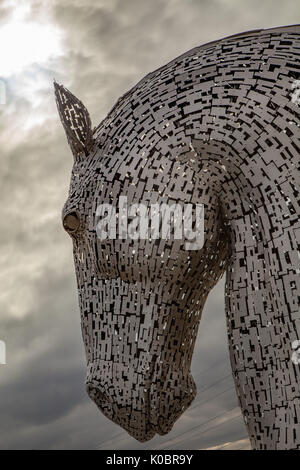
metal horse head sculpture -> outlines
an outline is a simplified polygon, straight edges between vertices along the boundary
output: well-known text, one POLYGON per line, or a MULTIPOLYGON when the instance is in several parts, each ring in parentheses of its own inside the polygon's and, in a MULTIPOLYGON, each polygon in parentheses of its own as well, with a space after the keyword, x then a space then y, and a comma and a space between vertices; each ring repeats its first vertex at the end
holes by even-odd
POLYGON ((300 232, 298 187, 296 169, 299 159, 299 91, 300 25, 240 34, 194 48, 146 76, 119 100, 99 126, 93 129, 87 108, 64 87, 54 83, 59 112, 74 158, 69 196, 63 210, 63 225, 72 238, 87 365, 86 391, 104 414, 141 442, 151 439, 154 434, 166 434, 195 397, 196 388, 190 369, 193 351, 202 310, 207 296, 222 274, 226 271, 225 303, 231 364, 238 397, 253 449, 283 449, 300 448, 300 367, 293 357, 293 348, 300 336, 299 293, 299 262, 296 239, 300 232), (121 196, 126 196, 128 204, 191 204, 204 206, 204 242, 199 249, 186 249, 182 240, 124 236, 98 237, 99 206, 117 206, 121 196))

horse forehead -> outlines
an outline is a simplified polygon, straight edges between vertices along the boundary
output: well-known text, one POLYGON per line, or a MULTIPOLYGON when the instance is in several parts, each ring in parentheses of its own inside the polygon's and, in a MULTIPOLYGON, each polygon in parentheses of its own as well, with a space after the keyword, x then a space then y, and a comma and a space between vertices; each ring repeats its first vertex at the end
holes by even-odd
POLYGON ((138 83, 134 89, 130 90, 125 98, 118 101, 113 108, 99 125, 94 129, 94 136, 101 146, 107 147, 107 145, 118 146, 124 137, 129 142, 139 141, 140 146, 146 146, 148 140, 155 141, 155 137, 154 133, 161 130, 165 131, 160 135, 160 139, 167 134, 168 129, 162 129, 169 124, 165 121, 180 118, 180 109, 177 104, 174 109, 174 95, 179 85, 179 78, 176 83, 173 79, 168 81, 167 78, 173 74, 173 69, 169 69, 163 83, 156 77, 154 77, 143 84, 138 83), (172 108, 168 107, 170 102, 172 102, 172 108))

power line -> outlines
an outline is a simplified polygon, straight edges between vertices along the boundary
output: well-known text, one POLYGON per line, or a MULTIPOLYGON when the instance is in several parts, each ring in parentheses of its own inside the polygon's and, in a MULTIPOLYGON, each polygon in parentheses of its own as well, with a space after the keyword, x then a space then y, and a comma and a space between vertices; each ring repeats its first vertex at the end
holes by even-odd
POLYGON ((193 431, 202 427, 206 424, 212 421, 213 421, 219 417, 225 416, 227 414, 237 408, 237 406, 234 406, 234 407, 224 412, 222 412, 207 420, 187 430, 179 435, 179 434, 173 438, 169 441, 166 442, 166 444, 172 440, 177 439, 175 438, 180 438, 179 442, 182 441, 182 436, 183 436, 193 431))
POLYGON ((115 435, 109 439, 103 442, 96 447, 95 447, 90 450, 101 450, 101 448, 102 446, 107 444, 112 441, 121 437, 123 438, 123 439, 129 437, 126 435, 124 435, 125 430, 115 435))
MULTIPOLYGON (((218 417, 220 417, 224 416, 228 413, 232 411, 237 408, 236 406, 229 410, 228 410, 224 413, 222 413, 212 418, 189 430, 181 434, 181 437, 186 434, 192 431, 200 428, 209 422, 212 421, 218 417)), ((226 420, 225 422, 217 424, 203 431, 201 431, 201 436, 209 431, 228 423, 229 422, 240 418, 240 415, 233 417, 226 420)), ((183 441, 180 438, 179 443, 183 441)), ((178 445, 178 442, 176 442, 176 445, 178 445)))
POLYGON ((214 386, 218 384, 228 378, 231 377, 231 374, 228 374, 225 376, 221 379, 220 379, 209 386, 203 389, 201 389, 197 392, 199 393, 203 393, 210 389, 214 386))
POLYGON ((205 371, 200 371, 194 374, 196 378, 202 377, 204 375, 208 372, 215 368, 215 366, 219 366, 224 365, 228 363, 228 361, 224 361, 222 362, 219 360, 217 360, 211 365, 207 368, 203 370, 205 371))
POLYGON ((211 401, 216 398, 222 395, 228 391, 234 389, 234 386, 232 386, 228 388, 221 392, 216 395, 215 395, 207 400, 206 400, 202 402, 198 403, 198 401, 192 406, 187 410, 190 411, 191 411, 197 407, 199 407, 208 402, 211 401))
MULTIPOLYGON (((190 411, 196 407, 194 406, 198 406, 200 397, 200 394, 202 394, 209 390, 220 383, 226 379, 230 377, 230 374, 226 376, 212 384, 206 388, 199 391, 197 391, 197 398, 193 405, 189 408, 189 412, 190 411)), ((230 387, 233 388, 233 386, 230 387)), ((216 397, 211 397, 214 398, 216 397)))

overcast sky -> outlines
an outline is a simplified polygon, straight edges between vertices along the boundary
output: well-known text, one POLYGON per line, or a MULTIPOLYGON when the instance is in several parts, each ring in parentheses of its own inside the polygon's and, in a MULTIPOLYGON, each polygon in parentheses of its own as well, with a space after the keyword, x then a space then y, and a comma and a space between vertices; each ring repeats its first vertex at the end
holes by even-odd
POLYGON ((300 0, 108 0, 10 1, 0 0, 0 143, 1 147, 0 188, 1 199, 0 260, 0 338, 7 344, 7 365, 0 365, 0 449, 182 449, 225 448, 248 448, 249 444, 235 395, 230 370, 225 327, 224 298, 224 279, 217 285, 207 301, 200 327, 192 367, 199 393, 191 407, 179 420, 169 434, 141 444, 102 415, 88 397, 84 389, 85 359, 81 337, 71 242, 61 228, 60 215, 68 190, 72 159, 58 116, 54 99, 52 83, 54 77, 73 91, 88 106, 94 126, 102 120, 118 98, 148 73, 195 46, 232 34, 253 29, 299 23, 300 0), (4 105, 3 83, 6 91, 6 101, 4 105))

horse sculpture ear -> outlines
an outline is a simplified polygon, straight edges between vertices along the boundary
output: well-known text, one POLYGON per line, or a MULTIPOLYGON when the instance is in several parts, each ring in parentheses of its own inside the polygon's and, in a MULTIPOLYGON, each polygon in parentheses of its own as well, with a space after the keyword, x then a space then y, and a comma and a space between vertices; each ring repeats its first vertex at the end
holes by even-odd
POLYGON ((68 90, 64 86, 60 85, 54 81, 55 96, 58 110, 62 124, 66 133, 68 141, 75 159, 80 154, 83 152, 87 155, 93 143, 91 121, 88 111, 81 101, 77 98, 68 90))

